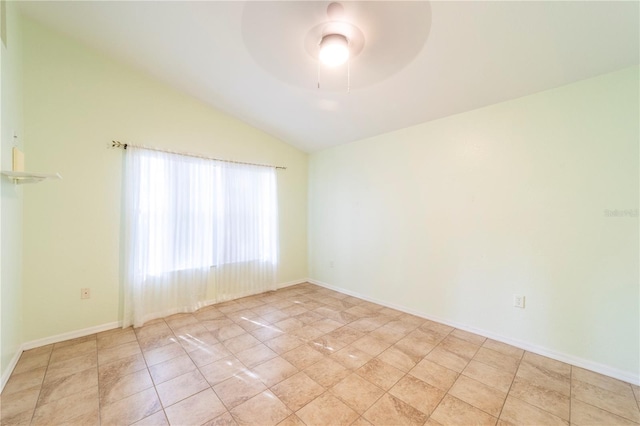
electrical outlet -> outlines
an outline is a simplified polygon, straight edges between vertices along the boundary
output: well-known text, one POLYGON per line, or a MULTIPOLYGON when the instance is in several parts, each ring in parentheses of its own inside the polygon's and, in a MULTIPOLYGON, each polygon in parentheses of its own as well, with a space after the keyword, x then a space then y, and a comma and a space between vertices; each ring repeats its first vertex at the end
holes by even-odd
POLYGON ((88 288, 81 288, 81 299, 89 299, 90 297, 90 289, 88 288))
POLYGON ((525 296, 519 295, 514 295, 513 298, 513 306, 516 307, 525 309, 525 296))

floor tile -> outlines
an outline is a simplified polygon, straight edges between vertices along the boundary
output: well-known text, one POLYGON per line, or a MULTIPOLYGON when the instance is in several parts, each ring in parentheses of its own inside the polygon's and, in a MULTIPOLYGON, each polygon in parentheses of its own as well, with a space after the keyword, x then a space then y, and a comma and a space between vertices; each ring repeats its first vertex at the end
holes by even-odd
POLYGON ((569 420, 570 410, 570 399, 566 396, 549 389, 536 386, 526 380, 516 377, 510 390, 508 395, 519 399, 544 410, 565 420, 569 420))
POLYGON ((598 387, 620 395, 624 397, 634 397, 633 389, 631 385, 616 379, 593 372, 577 367, 572 367, 572 379, 598 387))
POLYGON ((485 341, 485 346, 481 347, 477 352, 473 359, 477 361, 514 374, 516 372, 520 362, 520 358, 518 358, 487 348, 485 341))
POLYGON ((297 411, 309 402, 320 395, 325 392, 324 388, 304 373, 304 372, 300 372, 272 387, 271 390, 290 410, 297 411))
POLYGON ((266 426, 276 425, 289 416, 292 412, 274 394, 268 391, 264 391, 231 410, 231 414, 239 425, 254 425, 258 424, 266 426))
POLYGON ((406 375, 388 391, 390 394, 415 408, 425 414, 430 415, 445 395, 444 391, 426 383, 410 375, 406 375))
POLYGON ((498 419, 450 395, 446 395, 432 414, 430 418, 443 425, 452 425, 456 424, 471 425, 495 425, 498 419))
POLYGON ((82 340, 77 343, 64 345, 55 344, 49 362, 54 363, 70 359, 89 354, 95 354, 97 350, 97 346, 95 338, 88 340, 82 340))
POLYGON ((358 349, 352 345, 349 345, 332 354, 330 357, 332 360, 336 361, 345 367, 351 370, 357 369, 361 367, 371 360, 373 356, 369 354, 358 349))
POLYGON ((282 335, 264 342, 267 346, 278 354, 282 354, 298 347, 305 343, 304 341, 296 337, 286 334, 282 335))
MULTIPOLYGON (((125 358, 134 355, 140 354, 141 352, 140 346, 136 340, 132 342, 126 343, 116 346, 99 350, 98 353, 98 364, 101 365, 105 364, 125 358)), ((53 359, 53 353, 52 356, 53 359)))
POLYGON ((101 381, 99 385, 100 401, 100 405, 108 405, 126 397, 130 396, 154 386, 148 371, 145 369, 130 374, 113 378, 107 381, 101 381))
POLYGON ((302 420, 296 415, 292 414, 276 425, 279 426, 306 426, 302 420))
POLYGON ((640 423, 640 411, 638 407, 638 403, 632 395, 624 396, 601 387, 592 385, 575 379, 572 383, 571 397, 573 398, 602 409, 637 423, 640 423))
POLYGON ((386 394, 381 398, 368 410, 362 416, 373 425, 422 425, 426 422, 428 415, 414 408, 410 405, 388 394, 386 394))
POLYGON ((267 389, 267 388, 257 376, 249 371, 244 371, 237 374, 214 386, 213 389, 228 410, 246 401, 267 389))
MULTIPOLYGON (((34 413, 32 424, 38 425, 43 424, 60 424, 69 423, 74 419, 89 415, 99 410, 98 386, 68 396, 37 407, 34 413)), ((102 419, 103 423, 107 424, 104 417, 102 419)))
POLYGON ((457 372, 449 369, 426 359, 425 359, 418 363, 413 369, 409 371, 409 374, 444 391, 448 391, 456 380, 458 376, 457 372))
POLYGON ((500 417, 500 419, 514 425, 567 425, 570 423, 546 411, 511 396, 508 396, 503 407, 500 417))
POLYGON ((171 342, 170 344, 143 352, 144 357, 148 366, 152 366, 174 358, 185 354, 186 352, 180 344, 176 342, 171 342))
POLYGON ((134 423, 132 426, 168 426, 169 423, 163 410, 161 410, 134 423))
POLYGON ((395 367, 402 371, 407 372, 414 368, 423 357, 415 354, 414 352, 397 345, 393 345, 378 356, 379 359, 395 367))
POLYGON ((93 367, 77 373, 57 378, 51 380, 47 380, 46 375, 42 386, 38 402, 40 406, 76 393, 82 392, 90 388, 95 388, 98 384, 98 379, 97 368, 93 367))
POLYGON ((514 374, 500 370, 500 369, 472 360, 463 371, 461 374, 466 376, 499 390, 503 392, 508 392, 514 379, 514 374))
POLYGON ((100 415, 102 423, 107 425, 124 424, 130 424, 149 416, 163 408, 153 387, 143 391, 119 400, 111 404, 100 406, 100 415))
POLYGON ((175 425, 200 425, 217 417, 225 413, 226 409, 212 389, 208 388, 165 409, 165 413, 170 424, 175 425))
POLYGON ((247 368, 236 358, 231 356, 200 367, 200 371, 208 382, 213 386, 245 370, 247 368))
POLYGON ((325 393, 312 401, 301 409, 295 413, 306 425, 349 425, 359 417, 358 413, 349 407, 332 394, 325 393))
POLYGON ((384 394, 384 391, 356 374, 351 374, 330 389, 330 393, 338 398, 361 415, 372 405, 384 394))
POLYGON ((65 360, 54 363, 50 363, 48 366, 45 378, 45 382, 74 374, 88 369, 97 367, 97 357, 95 353, 80 356, 75 358, 65 360))
POLYGON ((429 352, 425 359, 429 360, 442 366, 455 371, 459 373, 463 371, 469 363, 470 359, 459 355, 449 351, 441 347, 437 347, 430 352, 429 352))
POLYGON ((314 364, 324 357, 324 355, 314 349, 309 345, 302 345, 282 354, 281 356, 293 365, 300 370, 302 370, 314 364))
POLYGON ((330 388, 344 378, 350 374, 350 370, 349 370, 337 362, 327 357, 305 369, 304 372, 312 379, 325 388, 330 388))
POLYGON ((355 372, 365 379, 384 390, 390 389, 404 374, 403 372, 376 358, 370 361, 355 372))
POLYGON ((490 349, 508 356, 518 360, 520 360, 524 354, 524 350, 507 344, 490 339, 487 339, 482 346, 485 348, 490 349))
POLYGON ((629 426, 638 425, 636 423, 607 411, 574 399, 571 403, 571 424, 579 426, 596 425, 610 425, 629 426))
POLYGON ((165 408, 204 390, 210 387, 208 383, 198 370, 193 370, 155 386, 161 402, 165 408))
POLYGON ((130 326, 129 328, 123 329, 110 330, 105 332, 99 333, 96 336, 97 343, 97 347, 99 350, 120 345, 121 344, 132 342, 137 340, 136 334, 130 326))
POLYGON ((482 345, 487 339, 484 337, 473 333, 458 329, 454 329, 449 335, 466 341, 476 345, 482 345))
POLYGON ((252 368, 253 371, 258 378, 268 387, 270 387, 297 373, 298 369, 283 358, 278 356, 252 368))
POLYGON ((0 424, 22 423, 23 420, 28 417, 27 422, 31 420, 40 392, 40 386, 26 389, 7 395, 2 394, 0 402, 0 424))
POLYGON ((571 380, 570 375, 566 376, 558 373, 539 364, 533 364, 524 359, 520 364, 516 374, 516 377, 526 380, 530 383, 537 387, 554 391, 567 397, 570 397, 571 380))
POLYGON ((503 405, 507 395, 507 393, 488 386, 465 376, 461 375, 457 380, 449 391, 448 394, 453 396, 497 418, 500 414, 503 405))
POLYGON ((240 352, 235 355, 242 363, 248 367, 251 367, 264 362, 270 359, 274 358, 279 355, 265 345, 261 343, 257 345, 240 352))
POLYGON ((156 386, 164 382, 196 369, 196 366, 192 360, 187 354, 183 354, 183 355, 152 366, 148 369, 156 386))

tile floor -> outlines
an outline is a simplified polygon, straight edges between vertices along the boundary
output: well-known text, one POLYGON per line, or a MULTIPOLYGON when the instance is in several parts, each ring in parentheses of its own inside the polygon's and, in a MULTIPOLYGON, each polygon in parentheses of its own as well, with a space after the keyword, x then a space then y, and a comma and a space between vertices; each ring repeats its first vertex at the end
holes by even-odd
POLYGON ((135 425, 240 425, 387 425, 424 424, 428 425, 515 424, 631 425, 640 423, 640 388, 629 384, 450 327, 309 284, 304 284, 205 308, 193 314, 181 314, 151 322, 138 329, 113 330, 24 352, 0 398, 2 424, 135 425))

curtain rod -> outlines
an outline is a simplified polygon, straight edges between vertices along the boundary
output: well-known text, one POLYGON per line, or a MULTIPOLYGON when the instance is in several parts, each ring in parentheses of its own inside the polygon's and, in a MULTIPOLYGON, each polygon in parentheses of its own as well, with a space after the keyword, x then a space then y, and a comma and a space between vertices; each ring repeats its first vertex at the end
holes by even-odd
POLYGON ((126 150, 128 146, 149 150, 154 151, 174 154, 192 157, 205 159, 223 162, 256 166, 267 167, 278 169, 286 170, 287 168, 283 166, 275 166, 263 164, 221 159, 195 154, 175 151, 150 147, 119 142, 120 141, 112 141, 111 148, 122 148, 126 150))

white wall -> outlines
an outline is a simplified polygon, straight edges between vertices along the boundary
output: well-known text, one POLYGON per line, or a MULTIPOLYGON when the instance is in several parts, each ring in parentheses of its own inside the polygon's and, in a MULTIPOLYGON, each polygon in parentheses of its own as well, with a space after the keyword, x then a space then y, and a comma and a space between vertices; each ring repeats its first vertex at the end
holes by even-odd
POLYGON ((638 67, 364 140, 313 154, 310 160, 310 277, 320 282, 489 334, 637 382, 640 371, 639 250, 638 244, 639 136, 638 67), (635 217, 605 217, 605 210, 634 209, 635 217), (526 309, 512 307, 513 294, 526 295, 526 309))
MULTIPOLYGON (((13 184, 9 179, 2 177, 0 184, 0 234, 1 238, 0 253, 0 341, 0 391, 9 375, 11 363, 16 361, 19 348, 22 343, 22 278, 21 274, 22 258, 22 223, 23 189, 13 184)), ((15 2, 5 3, 6 46, 2 43, 0 54, 1 71, 0 104, 1 115, 0 128, 1 143, 0 150, 0 170, 12 170, 12 147, 22 148, 23 130, 22 116, 21 39, 20 22, 15 2), (13 137, 14 131, 18 138, 13 137)))
POLYGON ((123 151, 106 149, 109 142, 113 140, 199 153, 221 158, 286 166, 287 170, 278 172, 281 243, 281 267, 278 272, 278 283, 285 283, 307 278, 307 154, 300 151, 227 115, 221 113, 101 54, 32 21, 24 19, 24 53, 26 157, 31 169, 47 172, 60 172, 64 179, 25 187, 24 220, 24 328, 25 342, 117 321, 121 318, 121 296, 119 268, 121 246, 120 233, 121 170, 123 151), (83 286, 91 288, 91 299, 80 300, 80 290, 83 286))

